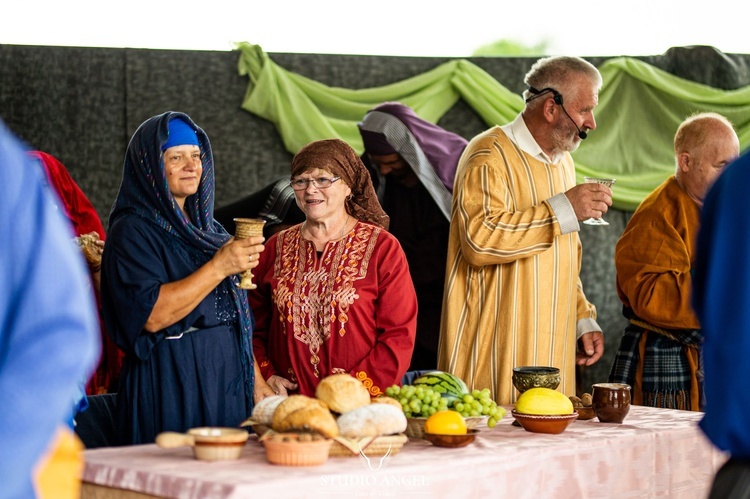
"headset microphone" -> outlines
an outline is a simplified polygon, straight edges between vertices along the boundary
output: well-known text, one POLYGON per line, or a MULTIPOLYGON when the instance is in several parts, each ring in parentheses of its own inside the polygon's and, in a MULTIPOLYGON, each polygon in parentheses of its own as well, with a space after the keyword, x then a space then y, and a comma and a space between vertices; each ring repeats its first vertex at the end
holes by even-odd
POLYGON ((537 90, 537 89, 533 87, 529 87, 530 93, 535 94, 527 99, 526 100, 527 103, 532 100, 540 96, 544 93, 549 92, 553 94, 553 98, 554 102, 560 106, 565 114, 567 116, 577 129, 579 138, 583 140, 587 138, 587 132, 583 131, 579 127, 566 110, 563 104, 563 96, 556 90, 550 87, 547 87, 541 90, 537 90))
POLYGON ((574 125, 578 131, 578 135, 581 140, 582 138, 582 140, 587 138, 587 133, 579 128, 578 126, 572 118, 567 112, 561 102, 560 105, 565 114, 571 121, 574 125))

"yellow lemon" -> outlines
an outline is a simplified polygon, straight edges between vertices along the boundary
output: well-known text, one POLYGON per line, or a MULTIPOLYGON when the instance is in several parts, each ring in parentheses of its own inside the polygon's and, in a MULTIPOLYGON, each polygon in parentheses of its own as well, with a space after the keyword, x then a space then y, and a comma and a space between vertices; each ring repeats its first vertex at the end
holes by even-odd
POLYGON ((449 435, 460 435, 468 433, 464 418, 458 412, 450 410, 439 411, 428 417, 425 423, 424 430, 427 433, 449 435))
POLYGON ((573 405, 569 398, 562 393, 552 389, 540 387, 536 387, 527 390, 518 397, 515 406, 515 410, 520 413, 535 415, 561 415, 572 414, 574 411, 573 405))

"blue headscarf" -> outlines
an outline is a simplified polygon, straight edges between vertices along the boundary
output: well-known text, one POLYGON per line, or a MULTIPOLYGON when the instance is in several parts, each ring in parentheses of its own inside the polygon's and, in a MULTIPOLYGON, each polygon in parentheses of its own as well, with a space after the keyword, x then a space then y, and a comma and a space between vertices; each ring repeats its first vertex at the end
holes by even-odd
MULTIPOLYGON (((127 149, 120 188, 109 217, 110 226, 123 215, 132 213, 151 221, 171 234, 188 242, 198 261, 208 261, 231 237, 214 219, 214 166, 211 146, 207 135, 185 113, 167 112, 148 119, 138 127, 131 139, 127 149), (203 169, 198 191, 185 199, 185 209, 191 218, 185 216, 170 191, 163 162, 163 146, 170 142, 170 130, 180 130, 180 145, 189 132, 193 132, 200 148, 203 169), (171 128, 170 120, 175 120, 171 128)), ((231 276, 224 284, 228 284, 238 312, 240 327, 242 358, 248 415, 252 410, 253 399, 254 369, 252 351, 252 334, 254 322, 245 291, 238 288, 239 276, 231 276)))
POLYGON ((187 145, 200 146, 196 132, 193 128, 180 118, 171 118, 168 123, 168 140, 161 147, 162 152, 173 146, 187 145))

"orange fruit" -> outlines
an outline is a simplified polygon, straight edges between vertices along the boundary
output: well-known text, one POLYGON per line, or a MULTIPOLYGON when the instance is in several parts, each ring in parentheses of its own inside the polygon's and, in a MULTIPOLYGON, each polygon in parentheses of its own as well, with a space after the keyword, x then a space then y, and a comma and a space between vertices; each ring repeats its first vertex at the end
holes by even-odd
POLYGON ((464 418, 458 412, 450 410, 439 411, 428 417, 425 423, 424 431, 431 434, 458 435, 467 434, 467 428, 464 418))

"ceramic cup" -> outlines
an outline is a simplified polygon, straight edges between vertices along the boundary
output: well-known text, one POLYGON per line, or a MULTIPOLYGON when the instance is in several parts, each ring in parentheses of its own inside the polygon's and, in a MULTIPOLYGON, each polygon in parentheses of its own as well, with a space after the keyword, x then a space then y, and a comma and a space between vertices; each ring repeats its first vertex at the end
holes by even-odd
POLYGON ((592 404, 595 413, 600 422, 609 423, 622 423, 629 411, 631 399, 631 388, 628 384, 610 383, 598 383, 592 385, 592 404))

